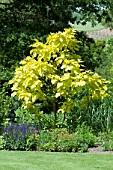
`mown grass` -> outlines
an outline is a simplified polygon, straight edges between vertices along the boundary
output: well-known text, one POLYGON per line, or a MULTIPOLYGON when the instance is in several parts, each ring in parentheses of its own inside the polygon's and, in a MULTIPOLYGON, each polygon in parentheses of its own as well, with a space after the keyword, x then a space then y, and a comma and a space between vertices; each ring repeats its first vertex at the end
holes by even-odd
MULTIPOLYGON (((12 2, 12 0, 0 0, 0 3, 7 3, 12 2)), ((4 8, 4 5, 0 4, 0 7, 4 8)))
POLYGON ((13 0, 1 0, 1 2, 6 3, 11 1, 13 0))
POLYGON ((98 170, 96 169, 103 170, 113 170, 113 155, 107 154, 95 154, 83 153, 85 154, 77 153, 62 153, 42 152, 31 152, 11 151, 0 151, 0 170, 98 170))
POLYGON ((86 22, 88 23, 85 25, 78 24, 77 26, 76 22, 72 27, 73 27, 78 31, 85 31, 89 37, 90 37, 96 40, 100 40, 104 39, 105 40, 106 39, 113 38, 113 30, 111 30, 105 26, 104 26, 100 23, 98 24, 94 27, 93 28, 90 22, 86 22))
POLYGON ((84 25, 78 24, 77 26, 76 22, 73 26, 76 30, 81 31, 88 31, 86 32, 91 31, 96 31, 101 30, 106 28, 101 24, 97 24, 97 25, 93 27, 91 23, 89 22, 88 21, 86 25, 84 25))

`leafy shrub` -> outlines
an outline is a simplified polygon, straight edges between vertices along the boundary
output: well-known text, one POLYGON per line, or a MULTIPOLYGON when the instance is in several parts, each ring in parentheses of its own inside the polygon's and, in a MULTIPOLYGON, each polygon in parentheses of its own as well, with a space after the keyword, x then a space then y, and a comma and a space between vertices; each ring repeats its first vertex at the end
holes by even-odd
POLYGON ((38 131, 35 127, 34 132, 35 133, 30 134, 27 140, 26 146, 26 150, 33 150, 31 151, 37 150, 38 140, 38 139, 40 132, 38 128, 38 131))
POLYGON ((4 141, 3 144, 3 148, 9 150, 26 150, 26 148, 27 140, 30 135, 35 133, 35 128, 33 124, 30 125, 26 123, 16 124, 18 123, 9 123, 5 125, 4 125, 2 129, 3 141, 4 141))
POLYGON ((0 83, 0 135, 1 133, 1 128, 3 123, 7 117, 12 107, 16 110, 19 106, 20 108, 20 102, 16 100, 18 99, 15 98, 10 96, 11 91, 10 87, 7 82, 6 82, 2 84, 2 81, 0 81, 1 85, 0 83))
POLYGON ((106 80, 110 80, 111 83, 109 85, 109 91, 111 92, 110 95, 112 95, 113 93, 112 94, 113 90, 113 75, 112 77, 113 73, 113 61, 112 63, 113 59, 113 38, 110 38, 107 40, 106 41, 104 49, 100 55, 100 56, 102 60, 102 62, 98 68, 96 68, 96 72, 100 74, 102 77, 108 79, 106 80))
POLYGON ((84 123, 80 126, 79 124, 76 130, 76 132, 78 136, 79 139, 80 137, 81 141, 82 142, 88 144, 89 147, 93 147, 96 143, 97 141, 96 137, 93 133, 93 132, 90 128, 90 127, 85 125, 85 123, 84 123))
POLYGON ((36 119, 36 123, 38 127, 40 127, 41 130, 47 130, 52 129, 56 127, 57 128, 68 128, 67 122, 64 120, 64 115, 62 114, 58 114, 57 117, 57 121, 55 126, 54 121, 54 114, 55 113, 51 112, 48 114, 46 114, 42 112, 40 112, 40 118, 38 119, 36 119))
POLYGON ((28 149, 32 150, 33 142, 34 140, 34 145, 36 150, 36 144, 37 146, 37 150, 48 151, 56 152, 54 151, 63 152, 86 152, 90 146, 95 146, 96 144, 96 137, 89 128, 90 127, 86 127, 84 123, 82 126, 78 126, 77 129, 78 130, 74 133, 69 133, 66 128, 59 128, 48 130, 42 130, 38 136, 32 134, 28 140, 28 144, 30 140, 30 142, 32 142, 31 148, 28 149))
POLYGON ((77 32, 77 39, 81 41, 80 46, 80 48, 77 53, 79 54, 84 62, 84 64, 86 68, 86 69, 90 70, 95 71, 95 68, 98 68, 102 63, 102 57, 101 55, 104 49, 106 42, 105 40, 100 40, 96 41, 92 38, 89 38, 87 34, 86 33, 82 31, 83 32, 77 32))
POLYGON ((105 151, 113 151, 113 131, 107 131, 109 132, 100 133, 100 141, 102 146, 105 151))
POLYGON ((72 134, 69 134, 67 130, 65 129, 54 129, 50 131, 46 130, 48 131, 41 131, 40 135, 38 139, 39 139, 39 146, 38 146, 40 150, 51 151, 70 151, 72 143, 71 142, 72 134))
POLYGON ((3 149, 3 136, 0 136, 0 150, 3 149))
POLYGON ((19 108, 15 110, 16 118, 17 119, 15 119, 17 123, 21 123, 21 122, 30 124, 33 123, 35 124, 35 116, 36 115, 32 114, 26 110, 22 107, 19 107, 19 108))

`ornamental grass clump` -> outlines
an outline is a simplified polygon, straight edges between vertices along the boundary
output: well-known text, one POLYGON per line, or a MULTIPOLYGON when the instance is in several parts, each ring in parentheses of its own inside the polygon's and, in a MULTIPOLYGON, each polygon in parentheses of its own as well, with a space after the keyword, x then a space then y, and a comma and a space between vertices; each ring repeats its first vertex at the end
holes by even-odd
POLYGON ((33 124, 21 123, 20 124, 14 123, 9 123, 5 124, 2 128, 3 142, 3 148, 7 150, 26 150, 26 146, 27 140, 31 134, 37 133, 35 132, 35 128, 33 124))

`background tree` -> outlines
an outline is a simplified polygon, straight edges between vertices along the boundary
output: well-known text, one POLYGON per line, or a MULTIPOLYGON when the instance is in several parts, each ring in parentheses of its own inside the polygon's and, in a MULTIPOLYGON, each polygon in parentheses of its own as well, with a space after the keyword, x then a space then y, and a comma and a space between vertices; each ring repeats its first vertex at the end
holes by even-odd
MULTIPOLYGON (((111 0, 95 0, 91 1, 87 0, 79 0, 81 1, 73 0, 39 0, 41 1, 35 0, 10 0, 6 3, 0 2, 0 35, 1 39, 0 46, 0 57, 1 67, 0 65, 2 76, 4 73, 4 69, 6 70, 10 67, 15 64, 15 61, 20 61, 24 56, 28 55, 29 51, 29 45, 31 44, 34 37, 44 41, 44 37, 51 32, 61 31, 65 28, 69 27, 69 22, 73 23, 74 22, 85 24, 89 21, 94 25, 98 22, 101 22, 104 17, 105 22, 110 22, 112 19, 111 15, 108 14, 112 11, 113 3, 111 0)), ((8 71, 6 76, 9 77, 10 71, 8 71)))
MULTIPOLYGON (((82 23, 84 26, 89 20, 94 26, 97 22, 101 22, 104 17, 105 22, 109 22, 112 18, 110 14, 109 16, 109 11, 111 11, 113 6, 113 2, 110 0, 91 0, 93 1, 85 0, 79 0, 81 1, 73 0, 39 0, 41 1, 35 0, 13 0, 6 3, 0 3, 0 23, 1 23, 0 27, 1 45, 0 43, 1 51, 5 50, 5 53, 9 54, 10 53, 16 50, 16 52, 15 56, 16 56, 21 57, 24 55, 23 51, 25 48, 25 46, 30 44, 29 40, 33 38, 34 36, 38 38, 48 34, 51 32, 61 31, 65 28, 69 27, 69 22, 73 22, 82 23), (20 45, 21 53, 19 50, 19 44, 20 45), (31 38, 28 36, 32 35, 31 38)), ((14 56, 10 56, 10 57, 14 57, 14 56)))
POLYGON ((73 23, 74 22, 85 24, 89 21, 94 25, 98 22, 101 22, 104 17, 105 22, 110 22, 112 19, 111 15, 108 14, 112 11, 113 3, 111 0, 95 0, 91 1, 87 0, 79 0, 81 1, 73 0, 39 0, 41 1, 35 0, 10 0, 6 3, 0 2, 0 35, 1 39, 0 44, 0 67, 1 71, 0 73, 2 77, 0 81, 9 79, 9 78, 13 74, 9 74, 14 70, 15 64, 17 65, 19 61, 25 57, 29 52, 29 45, 31 44, 34 37, 44 41, 45 37, 51 32, 61 31, 65 28, 69 27, 69 22, 73 23))

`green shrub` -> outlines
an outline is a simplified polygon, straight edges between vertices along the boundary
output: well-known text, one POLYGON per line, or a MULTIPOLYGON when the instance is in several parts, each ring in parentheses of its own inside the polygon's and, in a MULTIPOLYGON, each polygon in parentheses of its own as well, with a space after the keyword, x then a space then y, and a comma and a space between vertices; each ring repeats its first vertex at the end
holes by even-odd
POLYGON ((15 110, 19 107, 20 103, 20 102, 17 101, 16 98, 14 98, 10 96, 10 91, 11 93, 10 87, 7 82, 6 82, 2 84, 1 82, 0 87, 0 135, 1 133, 1 128, 3 123, 6 119, 8 115, 9 114, 12 107, 16 109, 15 110))
POLYGON ((81 41, 80 46, 80 48, 78 52, 77 52, 81 57, 84 62, 84 64, 86 68, 86 69, 90 70, 95 71, 95 68, 98 68, 102 63, 102 57, 101 55, 104 49, 106 42, 105 40, 100 40, 96 41, 92 38, 89 38, 86 33, 82 31, 83 32, 77 32, 78 41, 79 40, 81 41))
POLYGON ((19 107, 16 109, 15 110, 16 117, 15 120, 17 123, 21 123, 21 122, 30 124, 34 123, 34 125, 36 121, 35 120, 35 116, 36 115, 32 114, 26 110, 22 107, 19 107))
POLYGON ((82 126, 78 126, 76 132, 70 134, 66 128, 59 128, 48 130, 42 130, 38 136, 31 135, 29 139, 28 138, 29 150, 32 150, 32 148, 34 145, 36 150, 36 144, 37 146, 37 150, 48 151, 56 152, 54 151, 61 152, 86 152, 90 146, 91 147, 92 147, 96 145, 96 137, 89 128, 90 127, 86 127, 84 123, 82 126))
POLYGON ((3 136, 0 136, 0 150, 3 149, 3 136))
POLYGON ((4 125, 2 129, 3 141, 3 149, 10 150, 26 150, 27 139, 28 139, 30 135, 35 133, 35 126, 31 124, 30 126, 28 123, 19 123, 21 124, 13 123, 9 123, 5 125, 4 125))
POLYGON ((102 50, 100 54, 101 60, 102 61, 99 67, 97 69, 96 67, 96 72, 97 72, 105 78, 111 81, 110 87, 111 86, 113 85, 112 83, 113 81, 112 74, 113 76, 113 61, 112 63, 113 59, 113 38, 108 38, 110 39, 106 40, 104 49, 102 50))
POLYGON ((28 138, 26 144, 26 150, 30 151, 29 150, 35 151, 36 150, 37 150, 38 143, 39 131, 35 130, 35 133, 31 134, 28 138))
POLYGON ((40 112, 40 114, 39 119, 36 119, 36 123, 39 128, 40 126, 40 129, 45 130, 47 130, 52 129, 56 127, 57 128, 68 128, 68 124, 67 123, 64 119, 64 115, 62 114, 58 114, 57 117, 57 121, 55 126, 54 121, 54 114, 55 113, 51 112, 47 114, 43 113, 45 112, 40 112))
POLYGON ((77 129, 76 130, 77 136, 78 134, 78 140, 80 138, 82 143, 84 143, 88 144, 89 148, 90 147, 96 146, 95 145, 97 141, 96 137, 93 133, 93 132, 90 128, 89 126, 85 125, 85 123, 82 123, 82 125, 78 125, 77 129))
POLYGON ((105 151, 113 151, 113 131, 107 131, 109 132, 100 133, 100 139, 101 145, 105 151))

